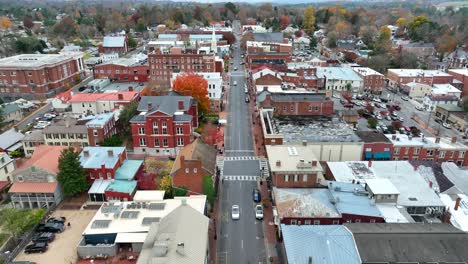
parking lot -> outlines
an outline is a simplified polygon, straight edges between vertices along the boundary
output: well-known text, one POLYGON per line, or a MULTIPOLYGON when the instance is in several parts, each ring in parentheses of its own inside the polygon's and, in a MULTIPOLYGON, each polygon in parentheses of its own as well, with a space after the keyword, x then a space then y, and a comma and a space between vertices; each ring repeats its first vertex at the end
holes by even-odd
MULTIPOLYGON (((397 111, 397 115, 403 119, 402 124, 405 127, 417 127, 425 136, 432 137, 436 136, 449 137, 458 137, 461 141, 462 137, 462 134, 454 128, 449 129, 444 127, 435 121, 435 113, 424 110, 417 110, 416 107, 422 105, 418 102, 410 99, 408 100, 402 100, 402 94, 395 94, 385 89, 380 97, 381 98, 388 98, 390 104, 395 104, 399 105, 401 109, 397 111), (415 119, 420 121, 416 123, 415 119)), ((367 119, 363 118, 359 118, 357 126, 358 130, 363 131, 373 130, 368 127, 367 119)), ((340 101, 341 97, 339 98, 333 98, 335 105, 335 110, 340 111, 346 109, 340 101)), ((387 120, 384 118, 378 122, 389 126, 395 120, 387 120)), ((357 110, 360 109, 364 109, 365 107, 355 105, 353 109, 357 110)), ((387 109, 375 107, 375 111, 386 111, 387 109)), ((340 93, 334 92, 335 95, 340 93)))
POLYGON ((44 253, 26 254, 23 252, 14 260, 31 261, 39 264, 46 263, 61 263, 66 264, 71 263, 75 263, 77 259, 76 247, 82 236, 80 236, 96 212, 96 210, 57 210, 51 216, 59 217, 61 216, 66 217, 66 223, 70 222, 70 227, 65 226, 65 231, 61 233, 57 233, 54 241, 49 244, 48 250, 44 253))

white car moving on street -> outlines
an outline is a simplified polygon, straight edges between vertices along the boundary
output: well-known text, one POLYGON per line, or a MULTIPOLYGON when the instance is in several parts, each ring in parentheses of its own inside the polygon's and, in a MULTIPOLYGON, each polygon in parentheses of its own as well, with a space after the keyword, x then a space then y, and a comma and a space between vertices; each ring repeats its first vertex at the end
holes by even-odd
POLYGON ((261 220, 263 219, 263 209, 262 205, 256 205, 255 208, 255 215, 256 219, 261 220))
POLYGON ((232 217, 233 220, 237 220, 240 219, 240 210, 238 205, 234 205, 233 204, 232 209, 231 213, 232 217))

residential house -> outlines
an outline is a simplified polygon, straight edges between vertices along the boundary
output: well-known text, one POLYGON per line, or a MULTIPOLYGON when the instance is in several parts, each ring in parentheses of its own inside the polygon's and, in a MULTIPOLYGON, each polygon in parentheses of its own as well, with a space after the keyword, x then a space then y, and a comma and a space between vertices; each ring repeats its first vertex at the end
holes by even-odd
POLYGON ((17 169, 13 172, 11 176, 13 184, 9 191, 10 197, 14 208, 48 208, 57 205, 63 198, 62 192, 57 180, 59 158, 62 152, 67 147, 61 146, 51 146, 43 145, 37 147, 30 159, 19 165, 17 169))
POLYGON ((25 136, 23 133, 19 132, 14 128, 12 128, 0 134, 0 152, 5 152, 9 153, 9 152, 17 150, 21 150, 22 145, 21 141, 25 136))
POLYGON ((163 96, 143 96, 137 108, 139 114, 133 117, 130 122, 134 147, 134 151, 139 154, 146 153, 153 155, 164 155, 175 156, 181 148, 191 143, 193 139, 192 133, 198 125, 198 106, 196 101, 190 96, 181 96, 177 94, 163 96))
POLYGON ((110 180, 115 178, 116 172, 117 170, 122 164, 127 157, 127 153, 125 147, 92 147, 88 147, 84 147, 80 155, 80 163, 87 173, 88 182, 92 182, 96 179, 105 179, 110 180))
POLYGON ((11 177, 10 179, 11 174, 15 169, 16 168, 16 164, 15 160, 11 158, 8 154, 4 152, 0 152, 0 182, 11 182, 11 177))
POLYGON ((431 85, 429 85, 424 83, 412 82, 408 82, 410 83, 403 84, 401 87, 401 92, 407 95, 411 98, 417 99, 421 99, 431 94, 432 89, 431 85))
POLYGON ((433 84, 430 95, 424 97, 423 103, 425 108, 431 111, 435 111, 437 105, 442 104, 452 104, 457 105, 461 97, 461 91, 453 86, 449 84, 433 84))
POLYGON ((7 103, 0 105, 0 112, 3 118, 3 122, 8 123, 13 123, 22 120, 23 116, 23 113, 21 108, 15 103, 7 103))
POLYGON ((267 145, 266 148, 273 185, 280 188, 303 187, 316 187, 324 184, 324 179, 322 174, 323 170, 321 165, 318 161, 312 148, 305 146, 299 146, 277 145, 273 146, 267 145))
POLYGON ((31 157, 36 147, 45 144, 44 136, 42 130, 36 129, 32 130, 31 129, 31 133, 25 135, 25 136, 21 141, 25 157, 31 157))
POLYGON ((324 88, 327 90, 331 90, 332 92, 337 91, 341 92, 346 91, 361 92, 363 88, 364 83, 362 78, 350 67, 317 67, 317 76, 320 78, 324 78, 325 80, 324 88))
POLYGON ((43 132, 44 140, 45 144, 52 146, 67 146, 84 147, 89 144, 88 136, 88 132, 85 124, 89 120, 80 120, 73 118, 69 116, 65 116, 64 119, 58 121, 43 129, 42 134, 43 132))
POLYGON ((403 53, 413 54, 417 56, 418 58, 422 58, 434 55, 436 52, 435 45, 432 43, 425 43, 419 42, 417 43, 410 43, 402 45, 400 45, 399 50, 403 53))
POLYGON ((356 134, 364 143, 362 156, 362 160, 391 160, 393 151, 393 144, 384 134, 373 131, 357 131, 356 134))
POLYGON ((70 100, 73 94, 72 90, 70 88, 70 90, 63 92, 55 96, 51 101, 52 107, 54 110, 55 111, 60 112, 64 112, 68 110, 69 110, 70 106, 69 100, 70 100))
POLYGON ((120 109, 129 104, 133 102, 138 102, 140 97, 138 92, 134 91, 119 91, 121 92, 97 93, 81 93, 73 95, 69 101, 72 107, 72 113, 81 114, 99 114, 108 112, 112 112, 116 110, 120 109))
POLYGON ((464 97, 468 95, 468 69, 464 68, 465 69, 449 69, 447 73, 454 77, 454 82, 456 81, 459 82, 461 87, 462 87, 462 95, 460 96, 464 97))
POLYGON ((449 67, 453 69, 468 68, 468 51, 466 46, 464 47, 459 48, 448 55, 447 58, 449 63, 449 67))
POLYGON ((161 262, 172 263, 182 263, 184 262, 196 264, 204 264, 210 262, 209 231, 209 227, 210 219, 202 213, 186 203, 183 203, 159 221, 151 225, 150 229, 141 249, 137 264, 148 264, 161 262), (164 238, 169 236, 169 240, 164 238))
POLYGON ((115 135, 120 131, 119 126, 117 123, 116 116, 114 113, 104 113, 95 116, 89 121, 86 124, 88 143, 91 146, 95 146, 102 142, 106 139, 111 137, 115 135))
POLYGON ((173 185, 180 188, 184 187, 188 189, 188 193, 198 194, 203 192, 203 178, 206 176, 216 176, 216 158, 217 150, 212 146, 205 143, 200 139, 196 139, 196 140, 182 148, 179 152, 172 168, 171 173, 173 185))
MULTIPOLYGON (((155 251, 151 250, 149 256, 147 251, 150 245, 152 248, 155 244, 148 245, 150 239, 155 239, 155 233, 158 234, 157 222, 161 224, 161 230, 168 230, 165 226, 182 222, 189 218, 195 220, 199 219, 193 213, 183 209, 163 221, 164 217, 168 215, 184 204, 193 208, 201 214, 205 214, 206 200, 206 196, 202 195, 194 195, 187 197, 177 197, 173 199, 163 199, 164 195, 164 191, 137 191, 135 197, 145 196, 144 200, 137 200, 130 202, 123 202, 103 203, 101 207, 96 213, 82 234, 83 239, 79 243, 77 247, 77 252, 79 257, 104 255, 113 256, 117 255, 121 250, 126 249, 130 246, 133 252, 137 253, 141 252, 143 257, 141 261, 151 259, 155 251), (141 192, 150 192, 150 195, 140 195, 141 192)), ((194 221, 195 228, 189 225, 177 225, 182 231, 190 227, 191 232, 198 242, 205 241, 201 236, 202 226, 198 225, 199 221, 194 221)), ((178 238, 182 239, 184 237, 179 235, 172 237, 179 243, 178 238)), ((184 241, 190 249, 194 247, 189 241, 184 241)), ((164 240, 172 245, 172 240, 164 240)), ((205 254, 205 252, 197 252, 197 255, 205 254)), ((178 233, 174 228, 172 234, 178 233)), ((168 237, 167 234, 158 237, 168 237)), ((198 245, 201 247, 205 245, 198 245)))

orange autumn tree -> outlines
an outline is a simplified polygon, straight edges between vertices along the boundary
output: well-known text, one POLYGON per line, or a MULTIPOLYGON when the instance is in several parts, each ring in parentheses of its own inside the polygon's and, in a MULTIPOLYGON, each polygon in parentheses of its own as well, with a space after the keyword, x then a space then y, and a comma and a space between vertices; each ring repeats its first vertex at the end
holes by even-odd
POLYGON ((183 95, 187 96, 191 96, 198 101, 198 109, 200 114, 205 114, 208 112, 210 103, 208 95, 208 83, 202 76, 192 72, 190 73, 185 73, 180 75, 174 80, 172 89, 177 92, 183 95))

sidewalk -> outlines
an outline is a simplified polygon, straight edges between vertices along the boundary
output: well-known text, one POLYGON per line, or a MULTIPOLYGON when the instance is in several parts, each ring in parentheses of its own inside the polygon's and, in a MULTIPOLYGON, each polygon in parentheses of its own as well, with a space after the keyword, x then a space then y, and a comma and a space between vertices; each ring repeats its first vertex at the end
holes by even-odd
POLYGON ((264 230, 264 238, 265 242, 267 263, 277 263, 281 263, 278 254, 277 247, 282 245, 278 240, 277 235, 277 231, 274 223, 272 203, 270 198, 266 181, 262 181, 260 188, 261 194, 263 198, 264 212, 263 226, 264 230), (272 258, 272 262, 268 259, 271 257, 272 258))

